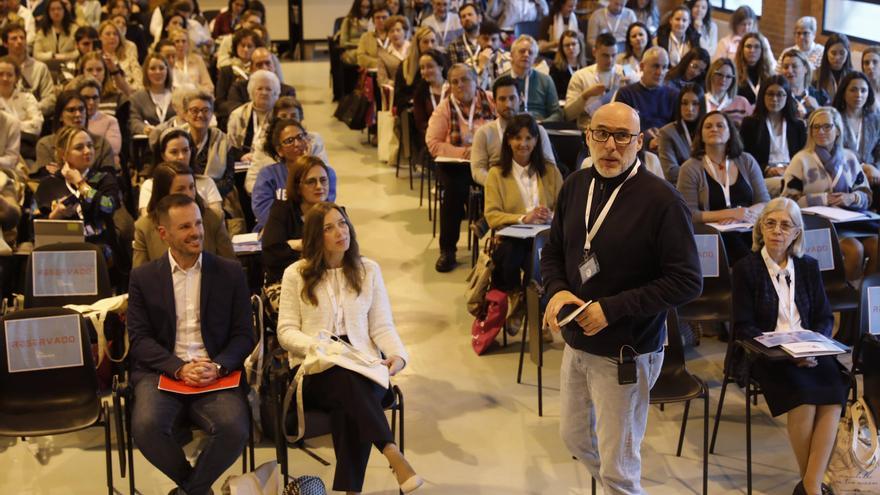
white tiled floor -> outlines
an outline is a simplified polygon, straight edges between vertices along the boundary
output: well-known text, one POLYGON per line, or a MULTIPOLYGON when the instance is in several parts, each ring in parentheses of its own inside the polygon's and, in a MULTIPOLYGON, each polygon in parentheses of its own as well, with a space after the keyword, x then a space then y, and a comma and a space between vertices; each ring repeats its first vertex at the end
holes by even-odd
MULTIPOLYGON (((409 367, 397 381, 406 397, 406 452, 413 465, 427 480, 424 494, 589 494, 590 479, 585 470, 570 457, 558 435, 558 367, 561 354, 558 348, 547 351, 545 371, 545 416, 538 418, 534 367, 526 362, 523 385, 515 382, 518 346, 499 349, 477 358, 468 345, 471 321, 464 308, 463 288, 468 269, 464 264, 451 274, 437 274, 432 267, 439 251, 424 207, 418 207, 418 186, 411 192, 405 178, 395 179, 393 168, 375 161, 375 149, 361 144, 366 138, 333 119, 327 62, 284 64, 288 82, 295 85, 305 108, 307 128, 323 135, 331 162, 339 175, 338 198, 352 216, 363 254, 380 262, 390 294, 397 326, 413 358, 409 367)), ((0 440, 0 494, 105 494, 101 430, 54 438, 55 452, 46 465, 40 465, 25 442, 0 440)), ((647 437, 642 450, 644 487, 651 494, 696 494, 700 492, 702 405, 694 403, 682 458, 674 456, 682 413, 681 405, 651 409, 647 437)), ((786 437, 783 422, 771 419, 763 403, 753 417, 755 493, 789 494, 797 480, 796 465, 786 437)), ((745 438, 743 396, 740 390, 730 389, 716 454, 710 456, 710 494, 745 493, 745 438)), ((716 408, 724 346, 708 338, 689 358, 690 370, 712 383, 712 416, 716 408)), ((173 485, 139 455, 135 456, 139 491, 145 495, 165 495, 173 485)), ((396 493, 395 481, 380 454, 372 454, 364 493, 396 493)), ((293 473, 319 475, 330 485, 334 466, 325 467, 298 451, 290 450, 293 473)), ((314 442, 320 455, 333 460, 329 436, 314 442)), ((274 459, 274 450, 268 444, 258 448, 257 462, 274 459)), ((116 466, 116 486, 127 491, 126 480, 120 479, 116 466)), ((459 249, 460 261, 465 261, 464 236, 459 249)), ((238 463, 226 473, 234 474, 240 468, 238 463)))

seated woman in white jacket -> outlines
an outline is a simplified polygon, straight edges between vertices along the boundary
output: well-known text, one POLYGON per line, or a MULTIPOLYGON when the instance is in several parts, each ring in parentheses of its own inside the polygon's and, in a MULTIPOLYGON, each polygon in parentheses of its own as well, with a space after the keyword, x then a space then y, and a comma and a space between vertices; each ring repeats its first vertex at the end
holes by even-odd
MULTIPOLYGON (((393 376, 406 366, 408 355, 394 326, 387 294, 378 264, 360 256, 354 229, 340 207, 332 203, 323 202, 315 205, 305 214, 302 242, 302 258, 287 268, 282 279, 278 329, 279 343, 290 353, 292 366, 301 363, 317 340, 319 332, 328 331, 349 343, 363 353, 375 358, 386 357, 382 362, 393 376)), ((361 493, 371 445, 375 445, 389 461, 402 491, 408 493, 418 488, 423 482, 406 460, 395 443, 383 409, 383 399, 391 392, 358 373, 334 365, 325 371, 305 377, 302 391, 305 408, 327 410, 331 415, 331 428, 337 464, 332 490, 361 493)))

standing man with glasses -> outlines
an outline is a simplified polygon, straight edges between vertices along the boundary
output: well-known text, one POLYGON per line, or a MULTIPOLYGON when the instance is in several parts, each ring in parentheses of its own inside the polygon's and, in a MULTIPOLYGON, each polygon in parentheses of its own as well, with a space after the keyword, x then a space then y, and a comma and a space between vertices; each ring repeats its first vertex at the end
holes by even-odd
POLYGON ((697 297, 701 290, 701 272, 688 209, 671 184, 645 170, 636 155, 643 143, 638 112, 623 103, 610 103, 596 110, 586 134, 594 166, 572 173, 561 189, 548 241, 541 255, 541 271, 549 301, 544 318, 545 325, 562 333, 566 343, 561 366, 561 437, 571 452, 603 487, 604 493, 633 495, 642 494, 640 447, 646 428, 650 390, 660 373, 663 357, 666 312, 697 297), (573 321, 560 328, 559 320, 589 302, 573 321))

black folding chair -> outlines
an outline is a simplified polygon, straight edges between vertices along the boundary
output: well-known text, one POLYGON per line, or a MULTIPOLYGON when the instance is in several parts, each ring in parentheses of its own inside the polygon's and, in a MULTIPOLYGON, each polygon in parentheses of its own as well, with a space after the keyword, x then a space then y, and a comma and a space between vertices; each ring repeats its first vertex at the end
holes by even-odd
MULTIPOLYGON (((529 339, 529 345, 531 358, 538 368, 539 416, 542 416, 542 400, 541 369, 543 362, 543 344, 540 305, 530 308, 526 298, 526 316, 522 330, 517 377, 517 383, 522 383, 522 372, 528 331, 532 330, 533 334, 529 339), (530 309, 537 310, 530 314, 530 309)), ((528 290, 532 285, 536 289, 538 301, 543 294, 542 285, 542 279, 540 271, 540 260, 541 252, 549 237, 549 228, 535 236, 532 243, 531 254, 528 271, 524 279, 524 289, 528 298, 528 290)))
POLYGON ((704 403, 703 439, 703 495, 707 495, 708 471, 708 439, 709 417, 709 388, 705 381, 695 376, 687 370, 682 341, 679 329, 678 318, 675 310, 669 310, 667 317, 668 344, 666 348, 660 376, 650 391, 650 404, 661 404, 680 402, 685 402, 676 456, 680 457, 685 436, 691 400, 702 398, 704 403))
MULTIPOLYGON (((874 357, 879 356, 876 351, 880 350, 880 339, 877 338, 877 334, 871 332, 870 322, 872 313, 880 313, 880 272, 863 277, 860 293, 859 314, 859 334, 853 349, 851 375, 854 377, 859 374, 865 375, 864 379, 866 380, 864 395, 875 415, 880 414, 880 381, 874 387, 875 375, 880 375, 880 369, 876 374, 871 364, 875 362, 874 357), (873 292, 873 297, 868 296, 873 292)), ((855 401, 859 396, 857 380, 853 379, 852 384, 852 397, 855 401)), ((880 324, 873 330, 880 333, 880 324)))
POLYGON ((106 482, 108 494, 114 495, 111 453, 110 411, 107 405, 102 403, 87 330, 83 318, 75 311, 58 307, 41 307, 7 314, 2 319, 2 340, 7 347, 0 354, 0 436, 17 437, 35 437, 68 433, 92 427, 102 427, 104 431, 106 482), (69 359, 52 363, 41 363, 25 350, 12 351, 22 339, 38 339, 42 336, 68 339, 74 336, 79 340, 78 349, 69 348, 63 353, 58 349, 57 356, 73 357, 69 352, 79 353, 79 359, 69 359), (49 333, 37 324, 41 319, 44 323, 51 318, 58 318, 49 333), (64 367, 34 367, 39 365, 64 367))
MULTIPOLYGON (((113 290, 106 261, 101 248, 94 244, 82 242, 84 243, 61 243, 45 245, 35 249, 28 260, 25 272, 25 297, 24 304, 25 308, 48 307, 60 307, 70 304, 84 305, 91 304, 101 299, 113 296, 113 290), (94 252, 96 264, 96 292, 89 294, 45 296, 34 295, 34 278, 33 257, 39 253, 64 252, 75 252, 73 251, 94 252)), ((65 268, 59 265, 59 269, 65 268)))
POLYGON ((823 283, 832 311, 840 313, 840 324, 838 333, 834 339, 848 345, 854 345, 856 341, 854 328, 857 318, 856 314, 859 304, 859 292, 846 280, 846 276, 843 257, 841 253, 838 235, 833 223, 828 219, 817 215, 803 214, 804 231, 828 229, 830 236, 832 253, 834 264, 833 269, 822 271, 823 283))

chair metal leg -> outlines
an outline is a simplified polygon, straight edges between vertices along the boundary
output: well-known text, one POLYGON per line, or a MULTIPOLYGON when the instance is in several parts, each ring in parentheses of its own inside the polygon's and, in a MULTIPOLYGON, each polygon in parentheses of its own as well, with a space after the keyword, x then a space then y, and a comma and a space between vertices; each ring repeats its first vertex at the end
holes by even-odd
POLYGON ((137 492, 135 486, 135 474, 133 458, 133 445, 132 420, 131 411, 129 405, 130 395, 126 395, 123 407, 123 416, 125 421, 126 441, 126 447, 128 461, 129 479, 129 491, 130 495, 135 495, 137 492))
POLYGON ((709 415, 709 390, 707 385, 703 384, 704 400, 704 410, 703 433, 703 495, 707 495, 708 489, 708 447, 709 415))
POLYGON ((731 381, 728 373, 726 371, 722 381, 722 385, 715 417, 712 436, 709 451, 714 454, 715 445, 720 422, 721 416, 727 385, 731 381))
POLYGON ((112 400, 113 404, 114 418, 116 429, 118 449, 120 472, 123 479, 126 475, 126 455, 125 442, 126 444, 121 407, 121 399, 118 392, 114 390, 112 400))
POLYGON ((404 416, 404 399, 398 388, 398 405, 400 413, 400 427, 399 444, 399 448, 402 455, 405 449, 404 440, 405 440, 404 431, 404 423, 405 425, 404 416))
POLYGON ((683 414, 682 423, 680 430, 680 435, 676 455, 676 456, 680 458, 682 449, 685 436, 687 423, 689 412, 690 404, 690 400, 685 402, 685 406, 683 414))
POLYGON ((111 421, 108 404, 104 404, 103 409, 103 424, 105 436, 105 453, 106 471, 108 491, 109 495, 114 495, 112 460, 111 427, 111 421))
POLYGON ((543 417, 543 411, 542 388, 542 366, 538 365, 537 368, 538 395, 538 407, 539 417, 543 417))
POLYGON ((526 341, 528 330, 528 319, 524 317, 521 331, 522 331, 521 343, 517 375, 517 383, 520 384, 522 380, 522 374, 526 341))
POLYGON ((752 495, 752 449, 751 426, 751 402, 749 399, 749 395, 751 392, 751 385, 750 372, 747 368, 746 375, 746 438, 747 450, 746 454, 747 460, 747 494, 752 495))
POLYGON ((249 455, 249 463, 250 471, 255 471, 255 440, 254 423, 252 418, 250 424, 250 431, 248 447, 249 455))
POLYGON ((596 495, 597 486, 595 478, 592 478, 591 476, 591 493, 592 495, 596 495))

